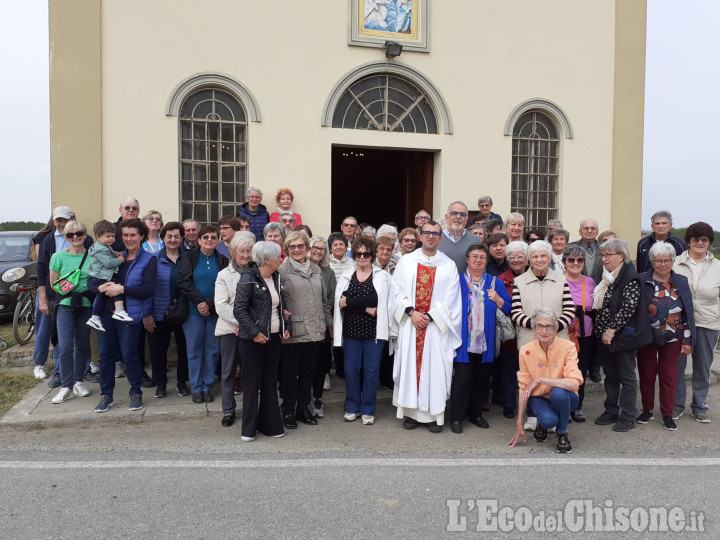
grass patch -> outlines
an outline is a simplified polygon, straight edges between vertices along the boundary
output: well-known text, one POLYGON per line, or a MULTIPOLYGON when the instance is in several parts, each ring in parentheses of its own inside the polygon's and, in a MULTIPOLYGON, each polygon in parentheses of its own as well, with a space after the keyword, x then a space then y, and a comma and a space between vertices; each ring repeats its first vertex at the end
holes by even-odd
POLYGON ((16 343, 14 336, 13 330, 13 326, 12 322, 4 324, 0 324, 0 335, 8 344, 8 348, 14 346, 16 343))
POLYGON ((32 388, 36 385, 37 381, 34 376, 20 373, 16 373, 4 370, 0 370, 0 418, 9 410, 32 388))

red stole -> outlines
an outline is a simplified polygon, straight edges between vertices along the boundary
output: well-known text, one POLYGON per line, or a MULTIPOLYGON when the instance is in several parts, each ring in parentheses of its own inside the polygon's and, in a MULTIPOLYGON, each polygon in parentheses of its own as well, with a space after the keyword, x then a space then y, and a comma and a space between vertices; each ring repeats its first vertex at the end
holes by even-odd
MULTIPOLYGON (((436 267, 427 267, 419 263, 417 267, 416 287, 415 308, 418 312, 425 313, 429 312, 431 307, 431 300, 433 292, 436 267)), ((418 389, 419 392, 420 377, 425 338, 426 334, 426 328, 416 331, 416 370, 418 389)))

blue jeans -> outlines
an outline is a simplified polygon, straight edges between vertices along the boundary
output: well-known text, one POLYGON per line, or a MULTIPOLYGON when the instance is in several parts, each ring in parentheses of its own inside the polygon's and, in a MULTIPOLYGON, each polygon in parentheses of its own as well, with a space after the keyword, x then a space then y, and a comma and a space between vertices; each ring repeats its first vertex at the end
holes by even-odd
MULTIPOLYGON (((696 343, 692 355, 693 372, 692 377, 692 389, 693 393, 690 407, 692 411, 705 413, 709 410, 706 401, 710 385, 710 372, 715 348, 718 342, 719 331, 701 327, 696 327, 696 343)), ((687 389, 685 379, 685 372, 688 356, 680 355, 678 360, 674 404, 674 408, 680 411, 684 411, 686 402, 687 389)))
POLYGON ((118 355, 118 347, 124 361, 127 379, 130 384, 130 395, 137 394, 142 395, 141 385, 142 379, 142 366, 138 351, 138 342, 142 325, 141 321, 130 324, 112 319, 111 313, 105 313, 100 316, 102 324, 107 332, 98 334, 98 339, 100 362, 100 387, 102 395, 112 396, 115 384, 115 365, 118 355))
POLYGON ((91 357, 90 340, 89 342, 91 328, 86 324, 91 312, 90 306, 79 309, 68 306, 59 305, 57 309, 57 324, 59 359, 59 363, 61 367, 61 385, 65 388, 72 388, 75 383, 82 382, 86 367, 91 357))
POLYGON ((213 387, 215 374, 219 357, 219 348, 218 339, 214 334, 218 317, 216 315, 208 317, 189 315, 183 326, 187 345, 189 379, 192 393, 197 393, 203 391, 211 391, 213 387))
POLYGON ((566 433, 567 429, 570 412, 576 409, 579 401, 578 395, 571 391, 556 387, 551 390, 549 399, 537 396, 531 397, 529 401, 537 417, 539 425, 546 430, 555 427, 558 434, 566 433))
POLYGON ((379 368, 382 357, 382 353, 386 340, 343 338, 344 360, 346 388, 346 408, 349 413, 368 415, 374 415, 375 413, 379 375, 379 368))
MULTIPOLYGON (((39 298, 36 299, 35 322, 35 341, 33 354, 34 360, 34 365, 44 365, 47 360, 47 354, 53 331, 53 314, 46 315, 39 311, 39 298)), ((58 349, 54 346, 52 352, 54 363, 54 372, 59 374, 59 364, 58 349)))

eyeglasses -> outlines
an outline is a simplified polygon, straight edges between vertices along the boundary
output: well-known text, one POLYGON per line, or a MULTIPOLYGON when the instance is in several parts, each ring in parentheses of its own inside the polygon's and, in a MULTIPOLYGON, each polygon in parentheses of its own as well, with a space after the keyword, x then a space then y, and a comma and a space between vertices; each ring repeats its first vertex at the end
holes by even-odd
POLYGON ((433 231, 423 231, 422 233, 426 238, 439 237, 441 234, 441 232, 433 231))
POLYGON ((139 209, 139 207, 135 206, 125 206, 124 209, 126 211, 138 211, 139 209))
POLYGON ((601 254, 601 259, 607 259, 615 255, 620 255, 622 254, 618 252, 614 252, 612 253, 605 253, 601 254))
POLYGON ((356 224, 348 223, 344 223, 340 226, 345 227, 350 227, 354 228, 358 226, 356 224))
POLYGON ((663 265, 672 265, 674 261, 671 259, 663 260, 655 259, 652 264, 663 265))
POLYGON ((541 332, 545 331, 549 332, 553 331, 556 327, 555 325, 544 325, 536 324, 533 328, 541 332))
POLYGON ((471 255, 467 258, 470 260, 477 261, 486 261, 487 259, 488 258, 484 255, 471 255))
POLYGON ((507 257, 508 261, 521 261, 526 259, 526 257, 522 255, 517 255, 515 256, 511 256, 507 257))
POLYGON ((161 222, 163 218, 155 216, 151 216, 144 219, 147 221, 161 222))
POLYGON ((83 237, 86 233, 83 231, 79 231, 75 232, 72 232, 65 234, 66 238, 69 239, 75 238, 79 238, 83 237))
POLYGON ((541 239, 536 237, 532 237, 529 239, 529 243, 532 243, 538 240, 539 240, 541 239))
POLYGON ((300 244, 289 245, 287 250, 293 251, 297 251, 305 249, 305 247, 306 247, 304 243, 300 244))
POLYGON ((584 231, 591 231, 598 230, 598 228, 596 227, 584 227, 580 229, 584 231))
POLYGON ((430 217, 428 216, 416 216, 415 218, 416 222, 417 220, 424 221, 429 221, 430 219, 430 217))
POLYGON ((359 259, 365 258, 369 258, 371 257, 371 253, 369 252, 357 252, 354 254, 354 258, 361 258, 359 259))
POLYGON ((584 263, 586 258, 582 257, 567 257, 563 260, 571 264, 580 263, 584 263))
POLYGON ((451 211, 449 213, 450 216, 455 217, 461 217, 465 218, 468 217, 468 213, 467 212, 451 211))
POLYGON ((232 229, 232 227, 231 226, 224 225, 219 227, 219 229, 222 231, 232 229))
POLYGON ((204 240, 210 240, 214 241, 218 239, 218 236, 216 235, 212 235, 206 234, 201 237, 203 241, 204 240))
POLYGON ((693 237, 695 238, 691 238, 690 241, 692 243, 708 243, 710 242, 709 238, 705 237, 693 237))
POLYGON ((311 249, 318 252, 323 253, 327 251, 326 248, 314 246, 312 246, 311 249))

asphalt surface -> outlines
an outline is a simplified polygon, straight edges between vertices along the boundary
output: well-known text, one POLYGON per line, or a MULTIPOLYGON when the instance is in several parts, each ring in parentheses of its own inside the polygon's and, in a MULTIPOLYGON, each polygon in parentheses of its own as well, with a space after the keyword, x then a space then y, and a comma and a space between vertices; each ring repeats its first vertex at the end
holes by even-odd
MULTIPOLYGON (((0 538, 118 538, 143 536, 181 538, 439 538, 484 534, 484 538, 550 537, 561 538, 654 538, 699 537, 720 538, 720 442, 718 421, 702 425, 686 415, 679 419, 676 433, 664 430, 659 419, 622 435, 589 422, 569 425, 573 454, 558 455, 552 434, 546 443, 527 442, 513 449, 506 446, 514 430, 514 420, 505 419, 496 405, 486 415, 491 427, 486 431, 466 423, 463 435, 452 434, 447 425, 441 434, 431 434, 425 429, 403 430, 390 403, 390 393, 380 389, 375 426, 342 421, 343 381, 333 378, 333 390, 326 395, 326 417, 316 426, 301 425, 279 440, 260 435, 251 443, 240 442, 240 423, 222 429, 219 401, 200 406, 173 394, 165 400, 152 399, 152 389, 146 390, 144 411, 128 412, 126 381, 118 380, 116 407, 104 415, 90 412, 98 400, 97 385, 88 385, 94 395, 51 406, 49 399, 55 394, 42 383, 0 423, 0 538), (560 516, 561 530, 548 533, 560 516)), ((591 420, 601 413, 604 395, 597 386, 587 396, 584 410, 591 420)))

